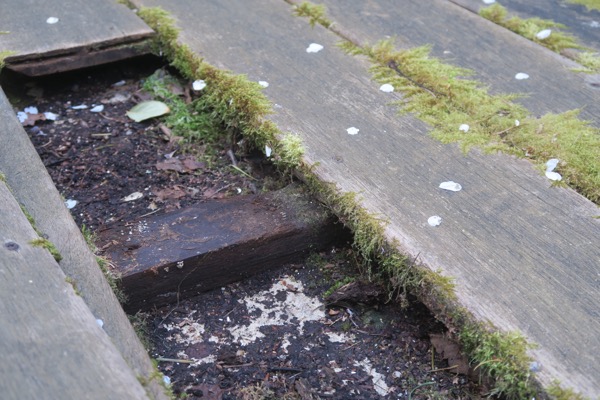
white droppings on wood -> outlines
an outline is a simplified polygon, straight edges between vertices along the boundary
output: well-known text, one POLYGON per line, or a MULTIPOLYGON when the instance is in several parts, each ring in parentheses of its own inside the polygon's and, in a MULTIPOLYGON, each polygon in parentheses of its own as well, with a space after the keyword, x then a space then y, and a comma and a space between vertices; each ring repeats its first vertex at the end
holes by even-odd
POLYGON ((359 133, 359 129, 355 127, 349 127, 351 128, 347 128, 346 130, 349 135, 355 135, 359 133))
POLYGON ((457 192, 461 190, 462 188, 462 186, 460 184, 453 181, 445 181, 447 182, 442 182, 439 186, 439 188, 446 190, 457 192))
POLYGON ((443 219, 439 216, 435 215, 428 218, 428 224, 433 227, 439 226, 441 224, 442 220, 443 219))
POLYGON ((306 50, 307 53, 317 53, 323 49, 324 48, 322 45, 315 43, 311 43, 306 50))
POLYGON ((525 80, 529 78, 529 75, 526 73, 524 73, 520 72, 515 75, 515 79, 520 80, 525 80))

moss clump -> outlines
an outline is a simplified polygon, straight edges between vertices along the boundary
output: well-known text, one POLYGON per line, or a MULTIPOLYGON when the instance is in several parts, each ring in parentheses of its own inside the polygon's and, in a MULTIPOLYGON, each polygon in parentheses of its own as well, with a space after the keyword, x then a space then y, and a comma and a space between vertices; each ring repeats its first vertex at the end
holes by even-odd
POLYGON ((348 276, 346 276, 346 277, 342 279, 337 281, 329 288, 323 293, 323 298, 327 298, 330 296, 340 288, 345 285, 353 282, 357 279, 356 278, 348 276))
POLYGON ((294 6, 294 12, 296 16, 309 18, 309 22, 312 28, 318 23, 326 28, 328 28, 334 23, 326 17, 327 10, 325 5, 317 5, 307 1, 306 1, 294 6))
POLYGON ((261 86, 255 82, 249 81, 246 76, 233 74, 227 71, 220 70, 205 62, 187 46, 178 42, 178 30, 175 26, 175 22, 166 11, 159 8, 142 8, 138 14, 157 33, 153 48, 157 54, 165 56, 184 77, 192 80, 201 79, 205 81, 207 86, 202 90, 202 95, 195 104, 195 110, 210 113, 211 122, 224 127, 225 131, 230 132, 236 131, 243 132, 249 143, 262 150, 267 145, 271 146, 274 163, 287 171, 292 163, 300 163, 300 156, 303 151, 294 135, 281 133, 272 122, 265 118, 272 112, 271 104, 262 92, 261 86))
POLYGON ((596 10, 600 10, 600 0, 567 0, 568 3, 584 5, 588 11, 596 10))
POLYGON ((74 291, 77 296, 81 296, 81 293, 78 288, 74 279, 70 277, 66 277, 64 281, 71 285, 74 291))
POLYGON ((549 158, 559 158, 561 162, 557 172, 561 173, 566 183, 594 202, 600 203, 600 131, 588 122, 578 119, 578 109, 560 114, 548 114, 540 118, 532 117, 524 107, 513 102, 515 95, 490 95, 486 87, 473 80, 465 79, 471 71, 445 64, 429 55, 429 47, 395 51, 392 40, 385 40, 373 46, 360 47, 345 41, 340 46, 349 53, 367 56, 373 63, 371 71, 375 80, 381 83, 388 83, 404 94, 404 98, 399 104, 401 112, 411 112, 433 127, 431 135, 444 143, 458 142, 465 151, 476 145, 487 152, 501 151, 530 159, 542 167, 549 158), (468 133, 458 129, 461 124, 469 124, 468 133))
POLYGON ((560 382, 555 380, 551 386, 547 390, 548 394, 555 400, 588 400, 588 398, 576 392, 572 389, 565 389, 561 387, 560 382))
MULTIPOLYGON (((569 49, 579 49, 583 50, 587 48, 577 43, 577 37, 559 30, 568 28, 565 25, 549 20, 537 18, 532 18, 524 19, 516 16, 508 17, 507 9, 499 4, 496 3, 488 7, 480 10, 480 15, 485 18, 518 34, 543 46, 555 52, 560 53, 564 50, 569 49), (544 39, 539 39, 536 35, 541 31, 547 29, 552 29, 551 35, 544 39)), ((582 65, 584 69, 576 69, 573 71, 580 72, 594 73, 600 71, 600 56, 594 52, 588 51, 584 51, 575 55, 573 59, 582 65)), ((600 4, 599 0, 581 0, 584 2, 600 4)))
POLYGON ((42 247, 49 251, 56 261, 56 262, 60 262, 62 260, 62 256, 54 244, 47 239, 43 238, 38 238, 28 242, 32 245, 36 247, 42 247))

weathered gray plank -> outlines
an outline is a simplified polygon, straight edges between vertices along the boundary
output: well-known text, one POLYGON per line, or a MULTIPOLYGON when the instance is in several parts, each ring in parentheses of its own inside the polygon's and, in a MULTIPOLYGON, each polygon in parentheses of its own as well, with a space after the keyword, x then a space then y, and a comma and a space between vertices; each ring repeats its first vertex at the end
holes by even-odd
MULTIPOLYGON (((104 320, 104 328, 136 375, 150 379, 154 373, 153 365, 96 262, 95 258, 88 248, 83 237, 64 204, 50 177, 1 89, 0 92, 0 171, 5 174, 7 182, 17 200, 34 218, 37 226, 56 246, 63 257, 60 266, 67 276, 76 282, 83 298, 95 317, 104 320)), ((165 399, 162 387, 155 380, 151 380, 148 388, 153 398, 165 399)))
MULTIPOLYGON (((290 8, 282 1, 209 1, 191 4, 185 1, 136 0, 144 6, 160 5, 174 14, 182 31, 180 39, 212 64, 271 83, 264 93, 278 106, 272 118, 282 130, 299 134, 305 142, 307 163, 319 162, 314 171, 322 181, 335 182, 341 191, 361 193, 364 207, 390 221, 386 231, 390 240, 398 239, 402 250, 430 268, 456 278, 458 300, 481 320, 489 320, 502 330, 518 329, 541 347, 531 353, 544 366, 537 378, 547 385, 554 377, 590 396, 600 394, 600 360, 592 349, 600 348, 600 319, 596 302, 600 295, 597 272, 600 261, 600 221, 591 217, 598 214, 597 207, 569 189, 555 188, 527 162, 502 155, 483 156, 476 150, 465 156, 454 146, 439 144, 427 136, 428 127, 410 116, 398 117, 389 102, 399 96, 380 92, 366 71, 368 66, 362 60, 346 56, 334 47, 339 38, 319 26, 311 30, 305 21, 292 17, 290 8), (463 184, 463 191, 453 194, 437 189, 440 182, 452 179, 463 184), (437 229, 427 225, 428 216, 440 214, 444 222, 437 229), (312 41, 325 46, 318 54, 304 51, 312 41), (361 131, 350 137, 345 130, 353 125, 361 131)), ((334 17, 342 15, 333 4, 345 7, 355 23, 343 22, 355 30, 375 30, 362 38, 371 41, 383 37, 374 25, 365 26, 366 16, 385 27, 387 21, 403 28, 400 34, 423 38, 410 45, 425 44, 437 36, 448 38, 449 27, 440 23, 437 34, 420 31, 426 14, 443 16, 438 7, 458 7, 446 2, 426 2, 421 13, 413 14, 417 2, 404 2, 393 7, 402 17, 372 1, 328 3, 334 17)), ((558 111, 591 103, 597 96, 584 86, 574 99, 549 87, 567 81, 582 87, 582 80, 578 75, 559 73, 551 83, 532 79, 526 90, 539 84, 558 96, 550 105, 558 111)), ((509 91, 515 71, 496 50, 515 50, 499 42, 487 46, 494 51, 479 61, 480 65, 497 62, 504 70, 502 91, 509 91)), ((521 39, 523 48, 534 53, 523 67, 530 72, 540 59, 562 62, 559 57, 521 39)), ((462 53, 475 52, 474 41, 463 37, 448 49, 462 53)), ((464 25, 477 24, 472 13, 464 10, 464 25)), ((538 104, 535 112, 547 112, 547 106, 538 104)), ((388 34, 398 34, 397 29, 387 29, 388 34)), ((436 53, 449 48, 436 46, 436 53)), ((495 29, 493 24, 486 24, 486 29, 495 29)))
POLYGON ((100 327, 83 301, 66 281, 65 275, 47 250, 32 246, 29 242, 38 237, 4 183, 0 181, 0 277, 0 351, 2 358, 0 365, 0 386, 4 399, 148 399, 145 391, 110 339, 100 327))
POLYGON ((140 45, 141 41, 153 34, 153 31, 130 10, 125 6, 113 0, 86 1, 82 0, 48 0, 44 1, 28 0, 3 0, 0 15, 0 31, 8 31, 8 34, 0 34, 0 51, 14 51, 6 60, 7 67, 29 75, 39 75, 71 70, 123 59, 146 51, 145 47, 140 45), (51 25, 46 22, 49 17, 57 17, 59 21, 51 25))
POLYGON ((293 185, 272 193, 234 197, 228 199, 211 201, 169 213, 117 224, 100 233, 99 244, 118 269, 121 284, 128 298, 125 309, 132 312, 160 306, 249 277, 258 273, 304 257, 311 251, 319 251, 350 237, 348 233, 323 206, 315 202, 299 186, 293 185))
MULTIPOLYGON (((594 10, 588 10, 582 5, 573 4, 566 1, 556 0, 501 0, 502 6, 506 7, 511 15, 516 15, 522 18, 531 18, 535 17, 552 20, 562 24, 568 28, 566 32, 571 33, 579 39, 581 44, 596 51, 600 51, 600 11, 594 10)), ((481 8, 488 7, 480 0, 449 0, 473 12, 478 13, 481 8)))
POLYGON ((520 93, 526 96, 519 101, 535 115, 542 115, 551 112, 558 113, 583 107, 581 117, 600 126, 600 88, 591 85, 598 82, 598 78, 587 74, 569 71, 576 63, 476 15, 446 0, 434 0, 430 2, 402 1, 390 8, 389 2, 381 0, 355 1, 325 0, 330 17, 336 21, 338 28, 351 32, 357 37, 368 43, 374 43, 386 37, 396 37, 399 48, 410 48, 425 45, 432 45, 432 54, 448 63, 473 70, 474 78, 490 86, 492 93, 520 93), (525 72, 531 77, 526 80, 517 80, 513 77, 519 72, 525 72))

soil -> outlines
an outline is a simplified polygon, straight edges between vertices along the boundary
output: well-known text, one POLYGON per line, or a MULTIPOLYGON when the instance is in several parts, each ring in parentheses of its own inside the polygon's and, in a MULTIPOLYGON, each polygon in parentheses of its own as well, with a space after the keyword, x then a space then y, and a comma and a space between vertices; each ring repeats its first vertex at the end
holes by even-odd
MULTIPOLYGON (((404 308, 376 284, 360 281, 360 263, 350 246, 314 254, 302 264, 289 265, 151 312, 131 317, 145 333, 148 348, 178 398, 193 399, 416 399, 462 399, 481 398, 487 389, 472 382, 454 366, 465 361, 448 360, 452 343, 443 340, 444 327, 418 302, 412 301, 404 308), (437 353, 431 342, 432 334, 436 341, 437 353)), ((223 135, 223 140, 209 145, 176 141, 159 118, 137 123, 126 117, 126 111, 149 96, 140 89, 143 79, 164 66, 159 59, 146 58, 89 70, 37 79, 29 79, 3 71, 1 83, 17 111, 36 105, 39 115, 30 116, 24 126, 60 192, 68 203, 76 223, 97 232, 117 221, 132 220, 153 213, 161 213, 193 204, 277 187, 280 183, 268 161, 256 154, 244 154, 235 144, 238 139, 223 135), (44 111, 59 115, 55 121, 41 118, 44 111), (101 112, 90 111, 96 104, 105 106, 101 112), (86 109, 72 108, 84 104, 86 109)), ((183 83, 182 96, 194 97, 189 83, 183 83)))

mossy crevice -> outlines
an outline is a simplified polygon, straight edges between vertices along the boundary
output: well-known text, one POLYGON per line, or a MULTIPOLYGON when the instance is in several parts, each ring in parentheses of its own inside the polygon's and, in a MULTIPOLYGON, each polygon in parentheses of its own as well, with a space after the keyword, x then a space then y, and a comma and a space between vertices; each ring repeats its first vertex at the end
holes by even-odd
POLYGON ((577 72, 600 73, 600 55, 579 44, 577 39, 574 35, 564 32, 569 27, 554 21, 535 17, 526 19, 515 16, 508 16, 508 10, 496 2, 490 6, 480 10, 479 14, 483 17, 520 35, 553 51, 560 54, 565 54, 563 50, 572 49, 587 50, 575 54, 572 58, 577 62, 581 64, 585 68, 576 70, 577 72), (536 35, 545 29, 551 29, 552 33, 548 37, 541 39, 536 35))
POLYGON ((37 247, 42 247, 49 251, 50 253, 56 261, 57 263, 61 261, 62 260, 62 256, 56 247, 52 242, 47 239, 43 238, 36 238, 38 239, 34 239, 29 242, 32 246, 37 247))
POLYGON ((595 10, 596 10, 600 11, 600 0, 567 0, 567 3, 578 4, 585 6, 588 11, 595 10))

